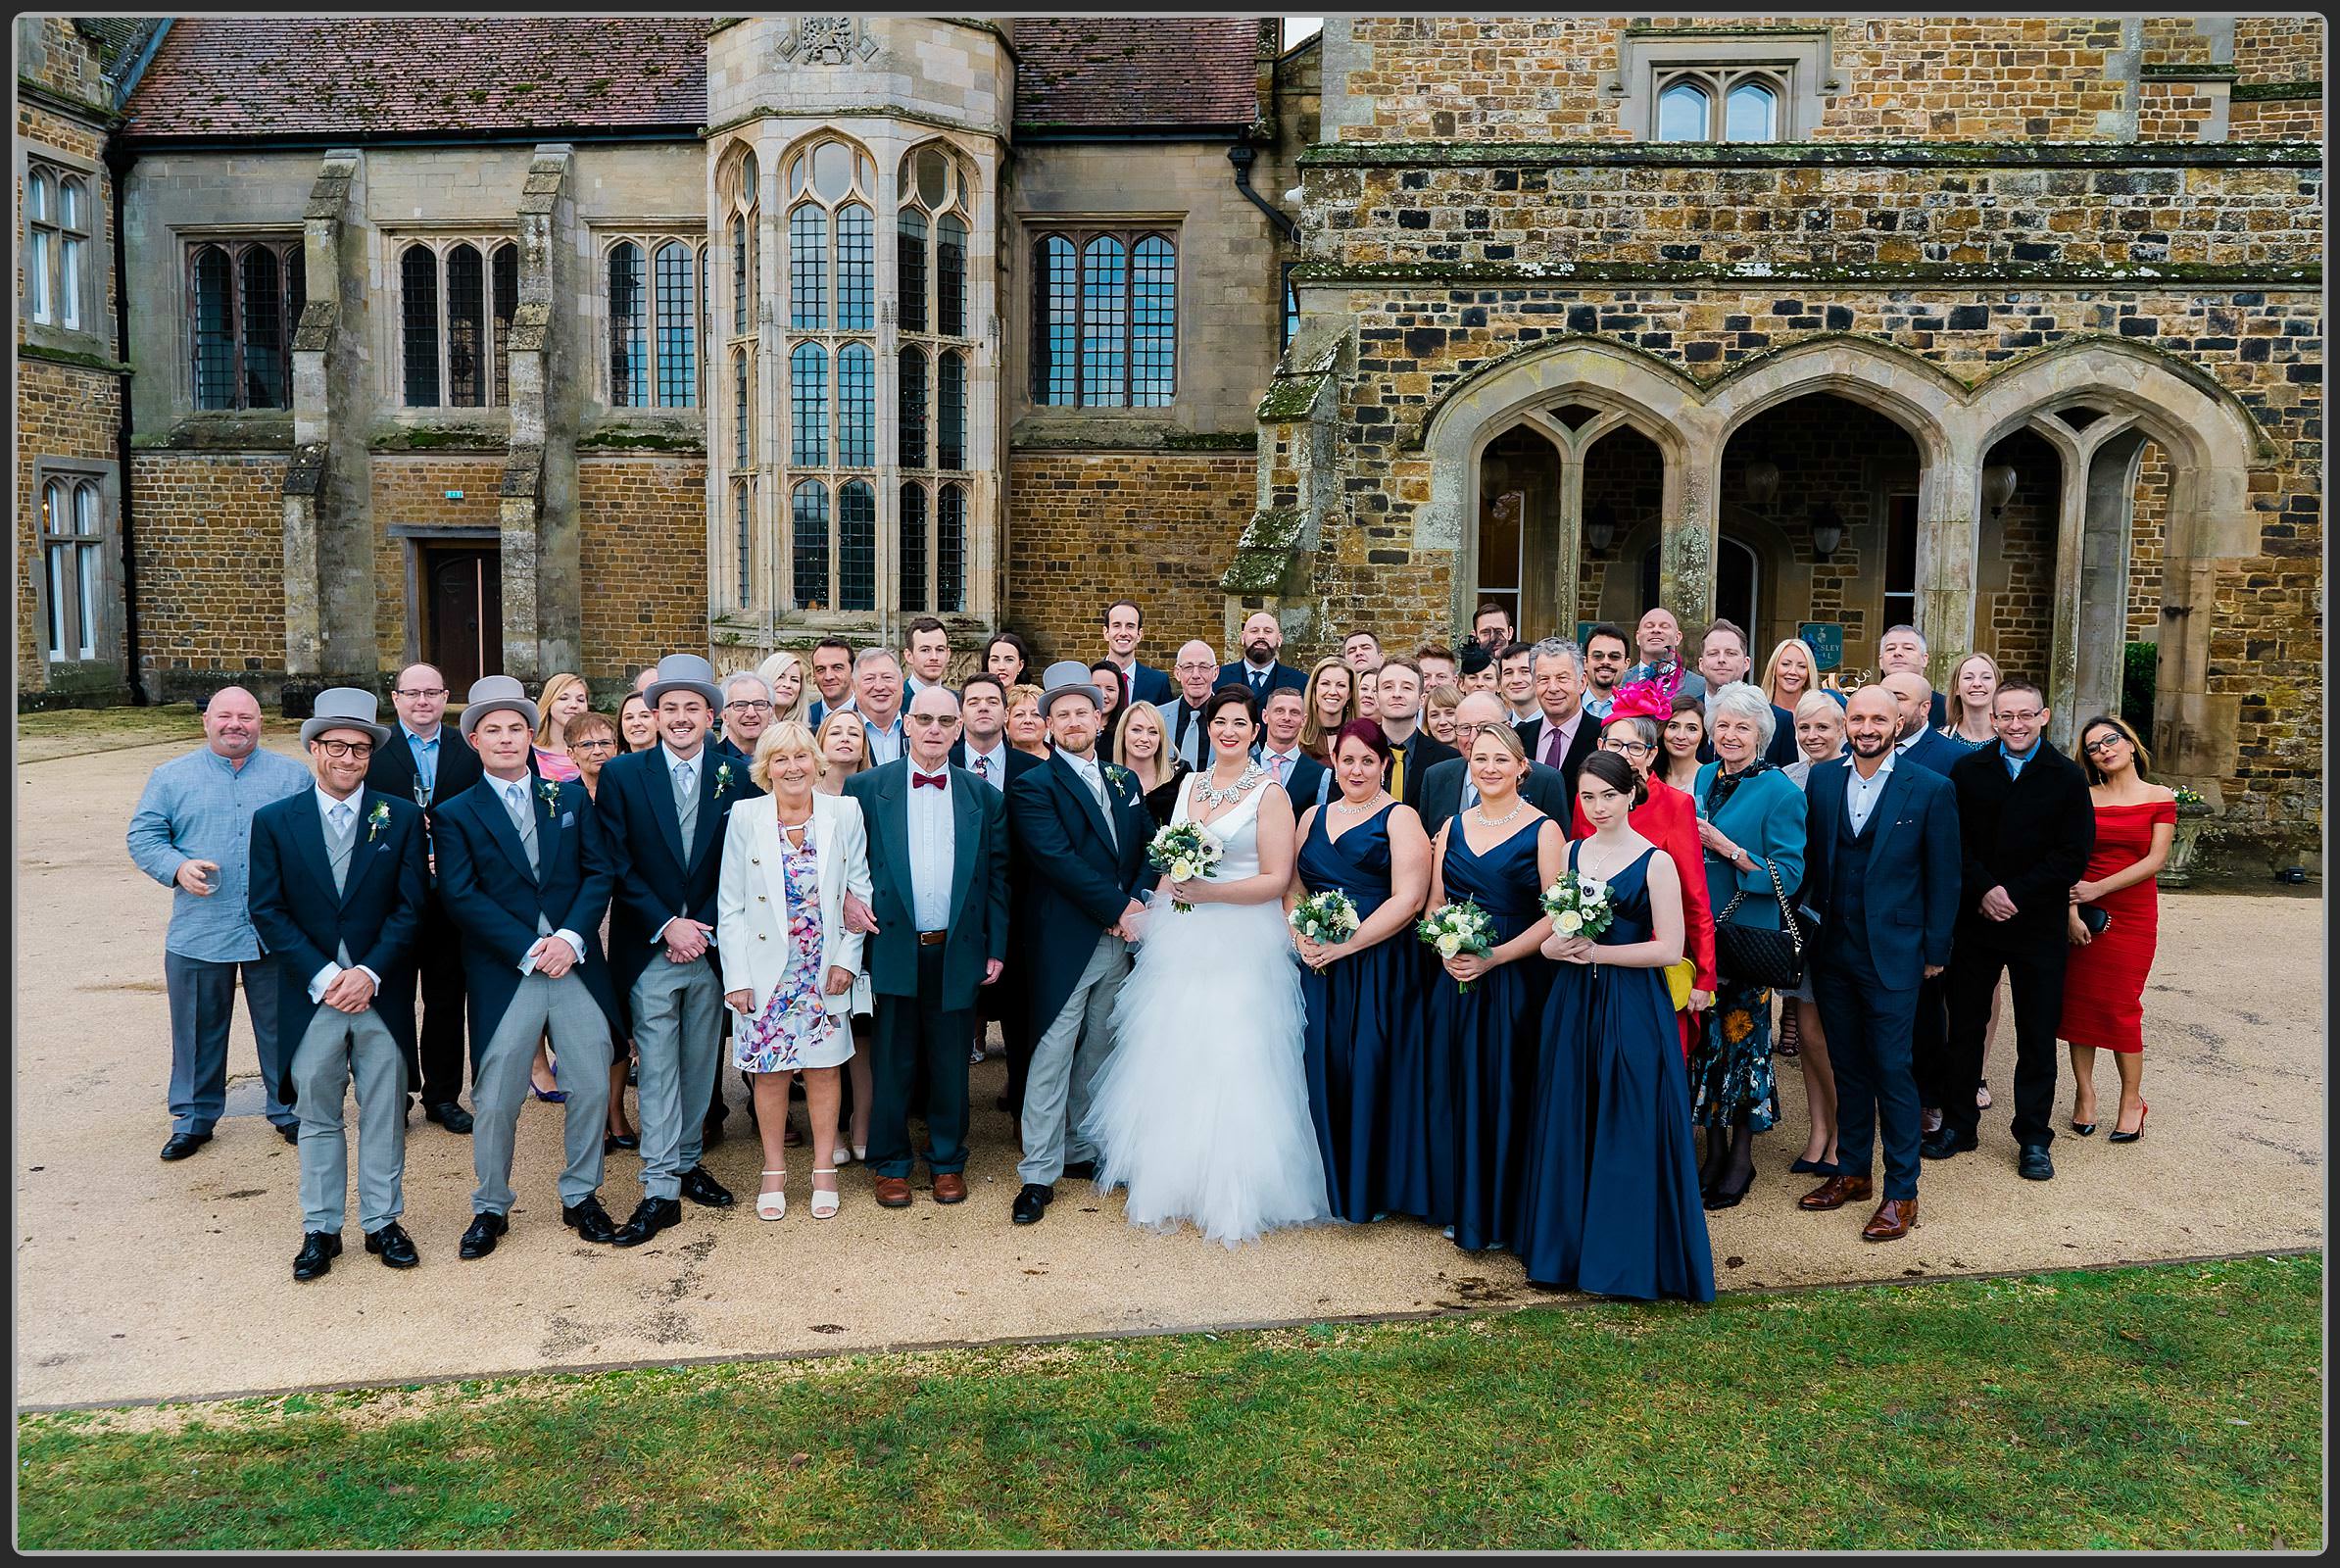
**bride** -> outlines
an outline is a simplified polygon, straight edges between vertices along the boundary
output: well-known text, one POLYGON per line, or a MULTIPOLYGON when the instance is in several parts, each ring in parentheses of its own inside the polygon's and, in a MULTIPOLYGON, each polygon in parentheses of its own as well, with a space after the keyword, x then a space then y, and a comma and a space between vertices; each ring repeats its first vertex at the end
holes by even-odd
POLYGON ((1112 1014, 1116 1048, 1098 1073, 1083 1131, 1099 1151, 1098 1187, 1126 1186, 1130 1222, 1167 1230, 1182 1218, 1231 1248, 1271 1228, 1329 1218, 1325 1175, 1309 1112, 1302 1055, 1303 1020, 1300 984, 1281 902, 1292 877, 1295 852, 1293 815, 1288 797, 1249 757, 1259 724, 1255 701, 1238 686, 1213 693, 1200 715, 1217 761, 1182 782, 1172 821, 1200 823, 1225 844, 1213 875, 1177 883, 1163 875, 1151 897, 1134 970, 1122 987, 1112 1014))

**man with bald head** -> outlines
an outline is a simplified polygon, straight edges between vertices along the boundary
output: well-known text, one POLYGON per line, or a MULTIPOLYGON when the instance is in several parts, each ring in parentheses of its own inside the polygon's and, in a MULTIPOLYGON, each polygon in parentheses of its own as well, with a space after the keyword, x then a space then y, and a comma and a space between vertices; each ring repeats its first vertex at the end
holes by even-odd
MULTIPOLYGON (((1914 627, 1904 623, 1888 628, 1880 640, 1878 650, 1879 676, 1899 671, 1915 672, 1923 677, 1926 675, 1927 646, 1926 638, 1914 627)), ((1929 684, 1930 699, 1927 706, 1927 723, 1938 730, 1947 724, 1945 700, 1940 692, 1932 692, 1929 684)))
POLYGON ((1954 763, 1967 754, 1968 749, 1942 735, 1928 720, 1931 688, 1923 673, 1905 670, 1886 673, 1877 685, 1895 701, 1897 713, 1896 757, 1946 777, 1954 763))
MULTIPOLYGON (((1421 775, 1418 810, 1427 832, 1434 836, 1446 820, 1479 802, 1477 790, 1469 775, 1469 752, 1481 730, 1509 723, 1508 707, 1499 693, 1489 690, 1468 692, 1456 708, 1455 749, 1460 755, 1433 762, 1421 775)), ((1565 775, 1558 769, 1531 760, 1527 777, 1521 782, 1520 795, 1532 806, 1560 823, 1565 833, 1572 815, 1565 775)))
POLYGON ((1277 615, 1263 610, 1248 614, 1241 630, 1243 659, 1219 668, 1216 685, 1243 684, 1249 687, 1255 702, 1263 708, 1268 697, 1277 690, 1290 688, 1305 692, 1307 677, 1303 671, 1280 662, 1279 655, 1285 639, 1277 615))
MULTIPOLYGON (((421 1015, 418 1030, 403 1034, 410 1100, 418 1093, 427 1118, 457 1135, 470 1133, 473 1118, 458 1102, 465 1079, 464 984, 459 933, 435 893, 435 858, 432 890, 426 897, 414 947, 415 961, 397 983, 420 986, 421 1015)), ((390 694, 397 719, 388 742, 374 750, 366 777, 368 789, 413 802, 423 808, 427 848, 435 808, 475 785, 483 774, 477 753, 442 723, 450 692, 441 671, 427 663, 415 663, 399 671, 390 694)))
MULTIPOLYGON (((1636 625, 1635 637, 1638 662, 1627 669, 1619 681, 1619 685, 1654 678, 1667 671, 1681 668, 1680 648, 1682 633, 1680 622, 1670 610, 1660 605, 1647 611, 1636 625)), ((1680 692, 1703 699, 1707 689, 1705 680, 1694 670, 1682 669, 1680 692)))
POLYGON ((1950 960, 1963 870, 1956 796, 1947 779, 1910 761, 1895 746, 1903 720, 1899 694, 1874 684, 1854 693, 1847 705, 1848 755, 1814 766, 1806 782, 1806 871, 1800 899, 1820 916, 1820 933, 1811 955, 1811 978, 1838 1092, 1836 1172, 1798 1201, 1805 1211, 1828 1211, 1873 1197, 1872 1146, 1882 1144, 1885 1182, 1880 1201, 1861 1233, 1865 1241, 1891 1241, 1905 1236, 1916 1218, 1922 1114, 1913 1059, 1913 1038, 1924 981, 1938 979, 1950 960))
POLYGON ((174 893, 163 958, 172 1036, 169 1096, 172 1130, 160 1154, 165 1161, 185 1158, 209 1142, 224 1109, 227 1046, 236 987, 240 976, 262 1069, 268 1118, 289 1145, 297 1139, 298 1118, 278 1093, 287 1076, 286 1043, 277 1030, 277 977, 266 962, 248 908, 252 819, 258 809, 311 788, 310 769, 286 757, 261 749, 262 717, 257 698, 243 687, 227 686, 213 694, 202 711, 207 745, 160 765, 149 778, 126 831, 127 851, 138 868, 174 893))
POLYGON ((1179 647, 1172 674, 1177 684, 1175 698, 1162 711, 1174 754, 1196 771, 1209 767, 1212 750, 1201 716, 1201 707, 1216 687, 1221 666, 1210 645, 1197 638, 1179 647))

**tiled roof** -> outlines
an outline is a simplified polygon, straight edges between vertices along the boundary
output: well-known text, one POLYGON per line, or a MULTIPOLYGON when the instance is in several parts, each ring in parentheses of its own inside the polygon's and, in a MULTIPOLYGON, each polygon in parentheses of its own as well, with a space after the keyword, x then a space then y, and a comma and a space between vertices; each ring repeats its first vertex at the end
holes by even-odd
POLYGON ((130 101, 125 134, 134 137, 398 135, 700 125, 706 116, 706 17, 518 17, 472 20, 454 17, 290 18, 196 17, 175 20, 130 101))
POLYGON ((1030 128, 1227 126, 1248 124, 1258 117, 1255 54, 1259 35, 1258 18, 1016 18, 1012 26, 1018 58, 1015 122, 1030 128))
POLYGON ((90 16, 73 19, 74 28, 90 40, 105 67, 112 68, 127 49, 141 41, 148 26, 157 19, 122 16, 90 16))

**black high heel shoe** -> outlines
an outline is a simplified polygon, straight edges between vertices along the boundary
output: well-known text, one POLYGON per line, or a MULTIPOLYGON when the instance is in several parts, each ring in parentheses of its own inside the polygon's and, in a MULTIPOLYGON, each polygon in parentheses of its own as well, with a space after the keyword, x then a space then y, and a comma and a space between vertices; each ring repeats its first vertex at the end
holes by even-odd
POLYGON ((1758 1172, 1751 1164, 1745 1179, 1736 1189, 1728 1189, 1718 1184, 1707 1190, 1703 1197, 1703 1207, 1710 1211, 1725 1209, 1737 1205, 1744 1198, 1758 1172))
POLYGON ((2070 1123, 2071 1131, 2077 1136, 2084 1137, 2092 1136, 2097 1130, 2097 1122, 2082 1123, 2074 1120, 2070 1123))
POLYGON ((1828 1177, 1840 1174, 1839 1165, 1835 1162, 1813 1160, 1799 1156, 1790 1166, 1790 1173, 1795 1174, 1813 1174, 1828 1177))
POLYGON ((2116 1130, 2108 1136, 2108 1143, 2121 1144, 2132 1143, 2141 1138, 2149 1105, 2140 1100, 2140 1117, 2136 1129, 2125 1133, 2116 1130))

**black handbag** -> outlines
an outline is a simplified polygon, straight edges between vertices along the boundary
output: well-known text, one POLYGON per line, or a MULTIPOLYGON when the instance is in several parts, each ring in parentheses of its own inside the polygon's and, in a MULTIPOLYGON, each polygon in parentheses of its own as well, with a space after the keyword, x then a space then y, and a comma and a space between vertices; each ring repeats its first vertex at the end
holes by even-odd
POLYGON ((1744 889, 1737 890, 1715 918, 1716 968, 1719 976, 1735 984, 1786 991, 1800 988, 1807 972, 1808 955, 1818 935, 1817 922, 1798 906, 1790 905, 1776 867, 1769 859, 1765 861, 1783 920, 1780 930, 1730 920, 1732 912, 1748 895, 1744 889))

